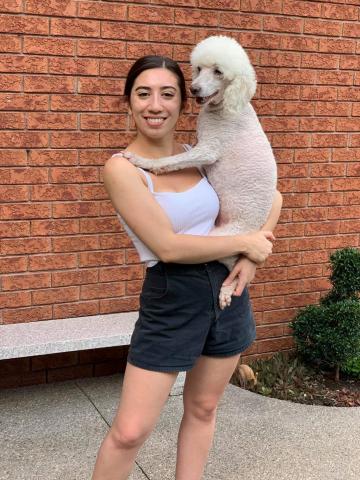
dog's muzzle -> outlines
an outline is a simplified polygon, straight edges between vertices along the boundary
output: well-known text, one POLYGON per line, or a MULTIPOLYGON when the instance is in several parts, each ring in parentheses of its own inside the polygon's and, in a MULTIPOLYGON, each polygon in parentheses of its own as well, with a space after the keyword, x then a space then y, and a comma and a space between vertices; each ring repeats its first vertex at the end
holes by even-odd
POLYGON ((196 96, 196 103, 200 105, 207 103, 219 93, 219 91, 216 91, 211 95, 204 97, 197 95, 196 96))

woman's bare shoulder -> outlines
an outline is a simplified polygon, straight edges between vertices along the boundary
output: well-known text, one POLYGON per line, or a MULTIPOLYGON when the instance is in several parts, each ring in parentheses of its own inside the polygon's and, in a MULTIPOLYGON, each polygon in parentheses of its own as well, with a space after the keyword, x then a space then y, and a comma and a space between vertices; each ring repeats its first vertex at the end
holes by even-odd
POLYGON ((123 169, 129 167, 130 171, 131 167, 135 168, 128 159, 124 157, 121 153, 120 153, 112 155, 106 162, 105 161, 104 168, 109 169, 123 169))
POLYGON ((117 179, 121 181, 122 180, 129 182, 137 181, 139 178, 146 186, 146 181, 140 170, 135 167, 127 158, 125 158, 120 154, 116 154, 111 157, 105 162, 104 167, 104 181, 107 177, 116 175, 117 179))

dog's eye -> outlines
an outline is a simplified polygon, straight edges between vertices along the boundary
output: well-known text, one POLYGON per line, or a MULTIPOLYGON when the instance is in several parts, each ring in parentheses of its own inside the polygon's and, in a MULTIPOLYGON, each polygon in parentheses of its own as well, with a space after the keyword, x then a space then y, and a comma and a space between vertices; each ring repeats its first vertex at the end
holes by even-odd
POLYGON ((222 71, 217 68, 214 70, 215 75, 220 76, 223 74, 222 71))
POLYGON ((197 73, 200 73, 201 72, 201 68, 199 65, 196 70, 197 70, 197 73))

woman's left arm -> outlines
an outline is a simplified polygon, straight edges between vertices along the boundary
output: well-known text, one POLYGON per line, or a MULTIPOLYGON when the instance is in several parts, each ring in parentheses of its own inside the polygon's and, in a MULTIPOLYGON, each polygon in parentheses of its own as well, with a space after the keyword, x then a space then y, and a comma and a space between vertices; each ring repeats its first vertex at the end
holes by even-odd
MULTIPOLYGON (((247 285, 249 285, 255 276, 257 264, 253 262, 244 256, 241 256, 230 273, 223 283, 223 285, 230 285, 237 277, 237 285, 233 295, 240 296, 247 285)), ((283 201, 281 193, 276 189, 272 206, 266 222, 262 227, 261 230, 266 230, 273 231, 277 225, 280 215, 283 201)))

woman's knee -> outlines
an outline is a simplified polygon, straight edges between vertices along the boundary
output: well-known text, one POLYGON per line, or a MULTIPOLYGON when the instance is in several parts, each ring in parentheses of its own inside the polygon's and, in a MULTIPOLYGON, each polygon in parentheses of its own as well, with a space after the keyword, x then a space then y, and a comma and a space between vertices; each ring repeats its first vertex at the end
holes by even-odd
POLYGON ((218 402, 218 398, 205 398, 201 399, 193 399, 184 401, 184 416, 190 416, 198 420, 205 422, 211 422, 215 419, 217 410, 218 402))
POLYGON ((128 423, 118 426, 112 426, 109 432, 109 438, 115 448, 122 449, 131 449, 139 447, 143 444, 147 437, 150 433, 150 430, 135 424, 128 423))

